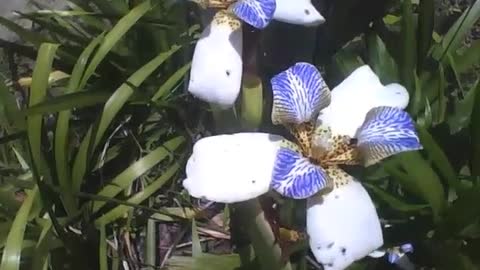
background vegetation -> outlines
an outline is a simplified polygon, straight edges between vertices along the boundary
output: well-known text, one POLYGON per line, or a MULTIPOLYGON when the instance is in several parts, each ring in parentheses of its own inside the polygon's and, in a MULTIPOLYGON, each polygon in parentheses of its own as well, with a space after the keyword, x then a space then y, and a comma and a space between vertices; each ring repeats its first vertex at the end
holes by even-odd
MULTIPOLYGON (((199 8, 190 2, 161 0, 70 0, 74 7, 66 11, 51 11, 40 5, 38 11, 19 15, 33 23, 28 30, 0 16, 0 24, 19 35, 22 43, 0 40, 4 55, 0 84, 0 224, 1 270, 34 269, 267 269, 284 261, 283 269, 322 269, 313 261, 304 238, 290 243, 281 256, 279 247, 265 245, 271 237, 282 237, 281 231, 269 228, 271 222, 303 232, 304 228, 303 202, 279 200, 279 208, 272 212, 264 198, 260 202, 269 220, 258 219, 252 209, 263 211, 257 201, 231 207, 194 200, 182 191, 183 168, 193 143, 201 136, 252 129, 282 133, 270 124, 271 93, 267 83, 271 75, 298 61, 312 62, 322 69, 331 88, 359 65, 369 64, 385 83, 400 82, 410 91, 411 101, 408 110, 416 120, 424 150, 400 155, 359 174, 376 203, 384 225, 386 248, 410 242, 416 249, 408 258, 417 269, 478 269, 480 265, 480 116, 480 49, 479 32, 480 2, 417 0, 337 0, 313 1, 328 21, 317 29, 274 23, 255 38, 247 37, 246 42, 256 49, 256 65, 266 87, 251 98, 245 90, 236 110, 222 114, 229 121, 218 121, 216 112, 188 95, 185 88, 194 44, 202 28, 199 8), (33 71, 28 62, 34 60, 33 71)), ((405 265, 391 265, 385 260, 366 259, 350 267, 354 269, 413 269, 405 265)))

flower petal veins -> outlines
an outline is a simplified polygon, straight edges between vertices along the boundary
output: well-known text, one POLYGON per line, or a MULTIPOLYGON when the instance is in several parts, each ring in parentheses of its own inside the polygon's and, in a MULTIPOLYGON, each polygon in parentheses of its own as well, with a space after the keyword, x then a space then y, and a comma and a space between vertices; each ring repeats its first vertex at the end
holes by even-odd
POLYGON ((262 29, 266 27, 272 19, 275 11, 276 5, 276 0, 241 0, 233 4, 232 10, 235 15, 247 23, 258 29, 262 29))
POLYGON ((298 63, 272 78, 273 101, 272 120, 273 124, 296 124, 296 125, 314 120, 317 116, 320 110, 327 106, 330 102, 330 91, 317 68, 309 63, 298 63))
POLYGON ((360 155, 363 159, 365 166, 369 166, 378 162, 381 160, 398 153, 402 152, 422 149, 419 139, 415 131, 415 125, 408 113, 398 108, 390 107, 376 107, 368 112, 365 121, 357 133, 358 147, 360 155))
POLYGON ((303 199, 311 196, 328 186, 328 177, 326 173, 322 168, 311 163, 308 159, 303 157, 299 152, 282 146, 277 153, 276 159, 273 171, 271 186, 274 190, 286 197, 297 199, 303 199))

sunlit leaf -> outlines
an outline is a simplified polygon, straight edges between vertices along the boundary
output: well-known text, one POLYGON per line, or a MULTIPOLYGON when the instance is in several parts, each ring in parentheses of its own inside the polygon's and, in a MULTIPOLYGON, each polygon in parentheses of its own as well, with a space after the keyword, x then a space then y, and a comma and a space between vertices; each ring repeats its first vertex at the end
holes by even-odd
MULTIPOLYGON (((168 181, 178 172, 180 168, 178 164, 174 164, 167 169, 161 173, 162 174, 143 190, 129 198, 128 202, 132 204, 139 204, 150 197, 168 181)), ((121 205, 114 208, 96 220, 95 224, 106 224, 110 223, 123 216, 131 207, 125 205, 121 205)))
MULTIPOLYGON (((154 166, 159 163, 166 158, 172 155, 173 152, 185 141, 185 137, 176 137, 166 142, 166 143, 139 160, 134 163, 121 173, 117 176, 105 187, 97 195, 108 197, 114 197, 131 184, 137 179, 149 170, 154 166)), ((96 202, 93 207, 93 211, 99 210, 104 204, 104 202, 96 202)))
POLYGON ((142 3, 133 9, 121 19, 117 23, 112 29, 105 37, 101 43, 93 58, 86 69, 78 88, 83 88, 86 84, 89 79, 93 74, 98 66, 101 62, 115 45, 136 22, 152 8, 156 4, 152 4, 151 0, 147 0, 142 3))

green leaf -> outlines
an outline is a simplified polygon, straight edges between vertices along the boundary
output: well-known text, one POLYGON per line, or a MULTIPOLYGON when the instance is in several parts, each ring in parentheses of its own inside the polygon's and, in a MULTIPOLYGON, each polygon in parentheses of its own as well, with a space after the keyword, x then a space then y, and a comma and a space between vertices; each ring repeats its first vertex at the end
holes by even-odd
POLYGON ((25 125, 24 120, 20 113, 15 100, 14 96, 10 93, 9 89, 5 84, 3 80, 0 80, 0 126, 7 129, 8 132, 12 128, 19 130, 24 129, 25 125))
POLYGON ((418 10, 419 8, 418 21, 418 28, 417 37, 418 41, 417 56, 417 69, 423 69, 427 55, 431 47, 432 41, 433 41, 432 36, 434 28, 435 9, 435 5, 434 0, 420 0, 418 10))
POLYGON ((471 121, 471 116, 474 108, 476 96, 480 94, 480 79, 478 79, 465 96, 463 100, 457 100, 454 104, 454 113, 450 114, 447 121, 449 125, 451 134, 453 134, 458 132, 464 128, 468 127, 471 121))
POLYGON ((2 25, 11 31, 15 33, 21 38, 25 41, 31 43, 37 47, 38 47, 43 43, 47 42, 51 42, 51 40, 34 31, 29 31, 21 27, 12 21, 7 19, 0 16, 0 25, 2 25))
POLYGON ((151 99, 152 101, 156 101, 163 98, 178 84, 181 79, 183 79, 187 72, 190 70, 191 66, 191 62, 189 62, 175 72, 166 82, 162 84, 151 99))
POLYGON ((454 61, 456 65, 457 72, 460 73, 466 72, 475 65, 479 65, 477 64, 480 63, 480 40, 476 40, 472 42, 469 47, 461 51, 460 50, 457 52, 452 56, 454 61))
MULTIPOLYGON (((69 135, 69 123, 71 115, 71 111, 67 110, 68 111, 63 111, 58 114, 55 132, 54 148, 56 169, 59 184, 63 191, 62 194, 64 194, 62 198, 67 211, 71 216, 75 211, 75 203, 70 193, 72 190, 72 184, 69 163, 69 152, 70 150, 68 145, 69 135)), ((105 35, 101 34, 90 42, 90 43, 84 50, 79 57, 72 71, 67 88, 67 93, 74 93, 80 89, 78 87, 86 66, 91 55, 103 39, 105 35)))
POLYGON ((334 57, 334 65, 340 74, 341 73, 343 78, 348 76, 350 74, 357 68, 363 65, 364 65, 364 63, 360 57, 356 54, 347 50, 341 50, 335 54, 334 57))
POLYGON ((78 92, 64 95, 49 99, 33 106, 29 107, 27 110, 27 115, 31 116, 34 115, 52 113, 58 112, 66 110, 77 109, 103 103, 107 101, 111 94, 112 93, 97 91, 99 92, 87 91, 81 91, 83 92, 78 92))
POLYGON ((480 176, 480 166, 477 165, 480 164, 480 94, 476 94, 472 114, 471 112, 470 131, 470 137, 472 141, 471 154, 470 153, 471 159, 470 167, 471 169, 472 175, 476 176, 480 176))
MULTIPOLYGON (((173 164, 167 169, 156 179, 148 186, 143 190, 137 193, 130 198, 126 201, 131 204, 139 204, 150 197, 157 191, 169 180, 180 170, 180 166, 177 164, 173 164)), ((121 205, 116 207, 100 217, 95 222, 96 225, 103 224, 108 224, 123 216, 132 206, 121 205)))
POLYGON ((199 257, 203 254, 199 236, 197 227, 195 219, 192 219, 192 256, 195 257, 199 257))
POLYGON ((428 202, 433 211, 435 221, 438 222, 445 209, 446 203, 445 193, 439 177, 433 170, 428 162, 423 159, 419 152, 405 152, 395 156, 393 159, 389 160, 384 163, 385 169, 388 173, 404 187, 411 192, 428 202))
POLYGON ((115 116, 125 104, 135 90, 131 87, 139 87, 141 83, 176 52, 182 47, 178 45, 174 45, 169 51, 161 53, 129 77, 126 82, 119 87, 110 98, 104 108, 96 134, 94 144, 94 148, 96 147, 115 116))
POLYGON ((104 14, 117 15, 121 15, 125 14, 128 10, 128 2, 124 1, 115 1, 95 0, 91 0, 91 2, 95 4, 104 14))
POLYGON ((417 129, 420 139, 422 145, 426 153, 429 160, 431 160, 436 169, 440 172, 441 176, 446 179, 450 187, 456 190, 460 189, 460 184, 458 180, 457 175, 455 171, 450 163, 448 158, 432 136, 426 129, 421 127, 417 127, 417 129))
POLYGON ((397 66, 394 60, 388 51, 384 43, 380 37, 376 34, 374 32, 370 32, 367 36, 366 40, 367 44, 368 53, 369 59, 369 64, 377 75, 379 76, 384 84, 398 82, 398 71, 397 66))
POLYGON ((88 162, 88 155, 90 150, 92 151, 96 148, 103 137, 107 129, 117 114, 135 91, 132 87, 137 87, 161 65, 171 56, 182 47, 175 44, 169 51, 161 53, 129 77, 126 82, 121 85, 111 96, 105 105, 98 125, 95 130, 96 132, 94 136, 93 146, 91 150, 90 147, 90 142, 93 130, 92 127, 83 140, 75 160, 73 172, 73 190, 78 192, 84 177, 88 162))
POLYGON ((405 212, 416 212, 426 208, 429 205, 426 205, 410 204, 393 195, 392 195, 385 191, 379 188, 374 185, 366 183, 363 184, 370 190, 379 198, 386 203, 390 207, 398 211, 405 212))
POLYGON ((480 187, 474 187, 467 191, 462 194, 451 206, 446 213, 445 221, 446 229, 449 233, 459 233, 460 231, 480 218, 480 207, 474 207, 480 205, 480 187))
POLYGON ((61 241, 55 237, 55 233, 52 225, 52 221, 49 219, 45 219, 42 225, 42 231, 35 248, 32 265, 32 270, 43 270, 48 264, 50 256, 49 254, 51 250, 61 247, 62 245, 61 241))
POLYGON ((415 88, 415 80, 414 76, 416 68, 415 69, 416 61, 416 39, 415 35, 416 31, 415 26, 413 15, 413 9, 411 0, 402 0, 402 15, 401 40, 402 44, 401 48, 400 69, 400 77, 403 84, 411 94, 415 88))
MULTIPOLYGON (((55 54, 59 46, 58 44, 45 43, 40 46, 32 78, 32 83, 30 91, 29 107, 31 107, 38 104, 44 100, 46 96, 48 84, 48 80, 55 54)), ((49 171, 44 158, 42 150, 42 116, 40 115, 27 116, 27 133, 31 156, 32 156, 33 168, 35 174, 39 174, 37 180, 42 180, 42 177, 45 177, 47 181, 51 180, 49 171)))
POLYGON ((99 226, 100 233, 99 248, 99 261, 100 265, 99 266, 99 270, 108 270, 108 264, 107 245, 106 231, 105 224, 104 226, 103 224, 99 226))
POLYGON ((38 187, 31 191, 27 191, 27 197, 20 208, 13 222, 5 244, 5 248, 3 249, 2 260, 0 266, 0 270, 19 270, 20 266, 21 254, 25 231, 28 219, 29 213, 33 205, 35 197, 36 197, 38 192, 38 187))
POLYGON ((168 269, 175 270, 206 270, 204 269, 213 270, 240 270, 239 268, 241 264, 240 259, 238 255, 220 255, 202 254, 201 256, 193 257, 179 256, 175 256, 171 257, 168 261, 168 269))
MULTIPOLYGON (((130 185, 137 179, 144 174, 154 166, 163 160, 168 157, 181 145, 185 142, 185 137, 175 137, 153 151, 144 157, 134 163, 121 173, 112 180, 110 184, 103 188, 98 194, 100 196, 110 197, 112 198, 114 197, 130 185)), ((106 203, 102 202, 95 202, 93 208, 94 213, 97 211, 106 203)))
POLYGON ((466 36, 471 30, 474 25, 480 17, 480 1, 474 1, 470 7, 463 12, 463 13, 452 26, 448 31, 442 40, 441 44, 435 47, 433 52, 433 56, 436 60, 441 61, 445 61, 444 55, 453 54, 459 47, 464 40, 466 36))
POLYGON ((106 35, 91 61, 86 69, 86 70, 79 85, 80 90, 84 87, 89 79, 93 74, 98 66, 101 62, 107 55, 110 51, 125 34, 130 28, 134 26, 136 22, 152 8, 157 4, 151 4, 151 0, 145 0, 144 2, 132 9, 129 13, 122 17, 107 35, 106 35))

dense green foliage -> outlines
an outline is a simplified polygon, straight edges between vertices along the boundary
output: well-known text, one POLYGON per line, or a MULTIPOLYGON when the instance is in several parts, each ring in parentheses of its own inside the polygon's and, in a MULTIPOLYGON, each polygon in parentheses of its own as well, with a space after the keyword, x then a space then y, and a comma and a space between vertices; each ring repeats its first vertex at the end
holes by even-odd
MULTIPOLYGON (((144 0, 140 1, 75 0, 76 9, 56 12, 42 9, 22 16, 34 22, 36 29, 24 29, 1 17, 0 24, 17 33, 26 44, 1 43, 4 48, 35 60, 34 69, 26 86, 14 81, 0 81, 0 245, 2 252, 0 270, 29 269, 122 269, 126 263, 130 269, 239 269, 261 269, 261 265, 277 263, 281 260, 278 246, 271 247, 263 243, 274 236, 266 220, 256 220, 252 210, 262 211, 258 204, 228 208, 206 205, 189 198, 181 188, 184 164, 194 140, 212 133, 245 130, 260 126, 260 130, 271 130, 268 86, 262 94, 245 91, 235 112, 218 114, 185 93, 185 79, 188 74, 193 46, 201 28, 197 6, 181 1, 144 0)), ((363 172, 361 178, 376 203, 383 223, 393 225, 385 231, 386 247, 409 242, 416 246, 410 260, 419 267, 442 269, 479 269, 480 262, 480 207, 480 81, 478 71, 480 60, 480 40, 465 41, 480 19, 480 1, 473 1, 443 32, 435 21, 433 0, 404 0, 400 2, 347 0, 343 1, 324 1, 327 23, 316 29, 306 29, 274 23, 255 44, 270 56, 259 59, 261 75, 267 82, 270 75, 300 59, 315 63, 325 71, 328 84, 333 87, 356 67, 367 62, 385 83, 400 82, 409 90, 411 99, 408 110, 416 121, 424 150, 399 155, 363 172), (278 42, 286 38, 294 41, 300 39, 306 42, 278 42)), ((296 210, 302 202, 280 201, 279 215, 282 224, 303 230, 305 214, 296 210)), ((312 269, 306 244, 300 240, 291 251, 290 262, 284 269, 312 269)), ((385 261, 366 258, 351 269, 394 269, 385 261)))

